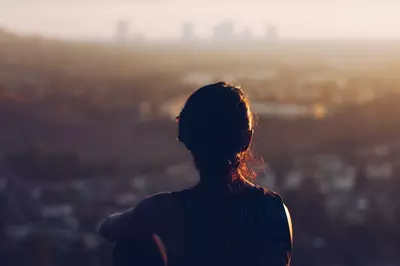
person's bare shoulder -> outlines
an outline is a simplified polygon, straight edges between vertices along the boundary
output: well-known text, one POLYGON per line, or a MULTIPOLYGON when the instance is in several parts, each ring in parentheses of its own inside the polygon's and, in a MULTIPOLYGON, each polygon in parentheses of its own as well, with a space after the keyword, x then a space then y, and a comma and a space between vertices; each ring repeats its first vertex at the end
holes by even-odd
POLYGON ((158 193, 145 198, 135 207, 122 212, 113 214, 107 217, 101 224, 99 230, 100 235, 109 241, 113 241, 126 240, 151 234, 160 216, 165 208, 171 201, 171 193, 158 193))

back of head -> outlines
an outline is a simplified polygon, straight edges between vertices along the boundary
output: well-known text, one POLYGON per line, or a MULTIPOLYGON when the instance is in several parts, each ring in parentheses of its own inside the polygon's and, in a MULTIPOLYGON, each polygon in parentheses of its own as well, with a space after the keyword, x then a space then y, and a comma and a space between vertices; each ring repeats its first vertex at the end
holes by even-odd
POLYGON ((196 165, 202 175, 227 175, 236 176, 245 174, 249 174, 246 165, 246 158, 250 155, 249 147, 251 142, 253 131, 253 117, 250 108, 249 102, 240 88, 224 82, 214 83, 201 88, 194 92, 188 99, 179 116, 179 134, 178 139, 185 144, 187 148, 191 151, 194 157, 196 165))

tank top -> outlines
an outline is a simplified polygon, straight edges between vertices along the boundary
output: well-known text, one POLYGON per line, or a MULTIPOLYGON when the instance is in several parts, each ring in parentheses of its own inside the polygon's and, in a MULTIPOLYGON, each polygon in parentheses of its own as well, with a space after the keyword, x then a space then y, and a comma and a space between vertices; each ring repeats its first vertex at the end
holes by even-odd
POLYGON ((194 189, 189 189, 173 193, 184 211, 184 256, 178 261, 169 261, 168 265, 177 266, 218 265, 241 266, 285 266, 290 264, 291 250, 292 246, 288 222, 282 198, 276 193, 259 186, 247 186, 238 193, 215 195, 204 194, 194 189))

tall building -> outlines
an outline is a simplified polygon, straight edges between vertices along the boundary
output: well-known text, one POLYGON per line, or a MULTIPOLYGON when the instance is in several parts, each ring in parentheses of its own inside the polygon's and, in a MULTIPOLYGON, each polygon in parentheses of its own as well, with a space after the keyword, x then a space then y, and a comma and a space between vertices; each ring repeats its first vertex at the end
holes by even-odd
POLYGON ((217 25, 214 27, 213 38, 216 40, 230 40, 234 38, 234 26, 232 22, 221 22, 221 23, 217 25))
POLYGON ((120 43, 124 43, 128 41, 129 37, 129 24, 128 22, 124 20, 121 20, 117 22, 116 26, 115 37, 116 41, 120 43))
POLYGON ((132 40, 135 42, 144 42, 146 39, 146 35, 142 33, 138 32, 140 33, 136 33, 132 36, 132 40))
POLYGON ((195 34, 194 25, 191 23, 187 22, 183 24, 182 35, 182 40, 185 41, 191 41, 195 39, 196 38, 195 34))
POLYGON ((271 41, 275 41, 279 39, 279 31, 277 26, 275 25, 269 25, 268 27, 267 25, 266 36, 267 40, 271 41))
POLYGON ((253 38, 253 33, 250 28, 246 27, 246 29, 245 27, 241 33, 240 37, 244 40, 249 40, 253 38))

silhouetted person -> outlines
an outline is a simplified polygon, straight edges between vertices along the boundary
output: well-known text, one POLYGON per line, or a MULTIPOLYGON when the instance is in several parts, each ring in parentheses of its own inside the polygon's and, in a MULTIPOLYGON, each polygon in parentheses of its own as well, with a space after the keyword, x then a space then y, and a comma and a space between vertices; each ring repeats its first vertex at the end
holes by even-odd
POLYGON ((179 126, 178 140, 184 144, 191 152, 200 175, 200 182, 193 187, 185 190, 158 194, 147 197, 135 208, 111 216, 104 221, 99 231, 108 241, 117 241, 116 258, 125 258, 125 262, 137 265, 138 261, 145 263, 139 265, 150 265, 149 258, 145 253, 154 252, 153 263, 161 265, 166 258, 168 265, 206 265, 281 266, 290 264, 292 245, 292 233, 290 215, 280 196, 265 188, 253 184, 248 180, 253 177, 253 173, 247 166, 247 160, 250 156, 250 144, 252 139, 254 123, 249 102, 240 88, 221 82, 200 88, 190 96, 177 119, 179 126))

